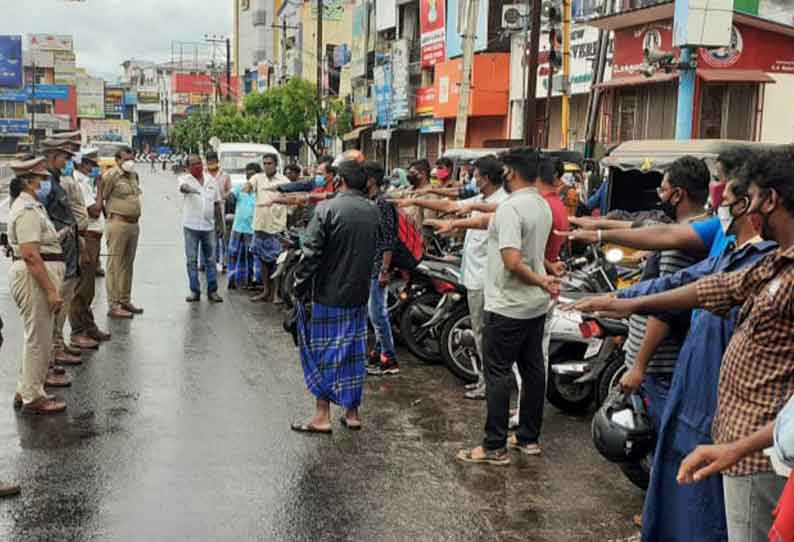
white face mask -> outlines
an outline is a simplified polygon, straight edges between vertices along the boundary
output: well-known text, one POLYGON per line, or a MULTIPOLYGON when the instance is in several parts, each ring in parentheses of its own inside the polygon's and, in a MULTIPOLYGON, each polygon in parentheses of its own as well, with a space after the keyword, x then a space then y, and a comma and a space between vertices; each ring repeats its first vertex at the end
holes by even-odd
POLYGON ((122 163, 120 167, 124 172, 131 173, 135 171, 135 167, 136 165, 134 161, 132 160, 127 160, 122 163))
POLYGON ((727 205, 720 205, 717 210, 717 214, 719 218, 722 229, 725 234, 728 234, 728 232, 733 223, 734 219, 731 212, 731 206, 727 205))

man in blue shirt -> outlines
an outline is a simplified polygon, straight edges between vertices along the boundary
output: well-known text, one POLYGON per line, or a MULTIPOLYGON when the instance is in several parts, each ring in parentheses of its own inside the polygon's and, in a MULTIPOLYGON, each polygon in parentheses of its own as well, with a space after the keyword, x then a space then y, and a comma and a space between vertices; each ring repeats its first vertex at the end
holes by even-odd
MULTIPOLYGON (((642 519, 642 542, 675 540, 725 542, 727 537, 722 478, 717 476, 697 485, 679 486, 676 477, 682 459, 699 445, 712 443, 711 426, 716 408, 720 367, 724 351, 733 333, 737 314, 736 308, 728 318, 721 318, 707 311, 697 311, 693 316, 690 331, 679 354, 658 437, 642 519)), ((717 218, 722 236, 737 239, 724 247, 721 255, 712 257, 672 275, 640 283, 617 293, 617 298, 605 296, 582 301, 575 306, 584 312, 609 311, 625 299, 663 292, 688 284, 710 274, 734 271, 752 264, 777 247, 774 243, 760 241, 751 216, 747 212, 751 203, 747 191, 750 183, 745 179, 736 179, 729 183, 717 218)))

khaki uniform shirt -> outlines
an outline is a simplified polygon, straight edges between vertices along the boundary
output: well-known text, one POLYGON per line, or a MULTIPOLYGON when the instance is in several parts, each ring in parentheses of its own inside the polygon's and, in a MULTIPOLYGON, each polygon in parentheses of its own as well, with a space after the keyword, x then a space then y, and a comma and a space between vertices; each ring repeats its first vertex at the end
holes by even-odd
POLYGON ((71 210, 77 224, 78 230, 83 231, 87 228, 89 221, 84 195, 79 182, 75 178, 67 176, 62 176, 60 180, 61 184, 68 196, 71 210))
POLYGON ((141 192, 139 184, 139 179, 136 173, 129 173, 123 172, 119 167, 115 167, 105 173, 102 179, 102 197, 107 206, 108 217, 112 214, 117 214, 135 218, 141 216, 141 205, 140 198, 141 192))
POLYGON ((252 177, 249 181, 253 187, 256 198, 256 205, 253 222, 253 228, 255 232, 264 232, 270 234, 274 234, 286 231, 288 210, 286 206, 280 205, 273 205, 268 207, 264 205, 280 195, 278 192, 266 190, 269 188, 288 183, 288 179, 282 175, 277 173, 271 178, 264 173, 260 173, 252 177))
POLYGON ((8 236, 10 244, 16 257, 21 257, 20 244, 38 243, 40 254, 61 254, 62 250, 55 227, 48 217, 46 209, 35 197, 23 192, 16 199, 11 206, 8 223, 8 236))

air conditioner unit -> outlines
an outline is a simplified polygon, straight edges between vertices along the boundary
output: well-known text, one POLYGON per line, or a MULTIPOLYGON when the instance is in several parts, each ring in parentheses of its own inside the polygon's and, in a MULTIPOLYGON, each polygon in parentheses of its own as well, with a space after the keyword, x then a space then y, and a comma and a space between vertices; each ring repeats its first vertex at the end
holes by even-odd
POLYGON ((267 23, 267 11, 263 10, 254 11, 252 19, 253 19, 253 26, 265 26, 267 23))
POLYGON ((525 24, 525 18, 529 16, 529 10, 527 5, 522 3, 523 4, 512 4, 504 5, 502 9, 502 20, 501 27, 504 29, 522 29, 525 24))

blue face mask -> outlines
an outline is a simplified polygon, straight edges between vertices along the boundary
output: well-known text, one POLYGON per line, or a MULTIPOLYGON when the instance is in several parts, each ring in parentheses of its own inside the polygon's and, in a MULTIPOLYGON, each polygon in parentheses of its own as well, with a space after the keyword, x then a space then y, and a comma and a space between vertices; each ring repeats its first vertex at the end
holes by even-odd
POLYGON ((52 181, 48 179, 40 182, 39 188, 35 191, 37 199, 41 202, 44 203, 52 190, 52 181))
POLYGON ((94 166, 89 174, 89 177, 93 179, 98 179, 101 175, 101 169, 97 166, 94 166))
POLYGON ((315 187, 319 188, 325 186, 325 179, 323 175, 317 175, 315 176, 314 181, 315 187))
POLYGON ((72 176, 74 172, 74 164, 72 160, 67 160, 67 161, 64 167, 61 171, 62 175, 67 176, 72 176))

